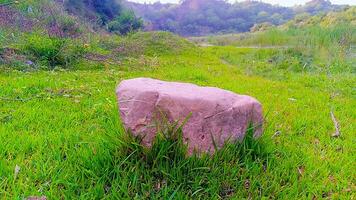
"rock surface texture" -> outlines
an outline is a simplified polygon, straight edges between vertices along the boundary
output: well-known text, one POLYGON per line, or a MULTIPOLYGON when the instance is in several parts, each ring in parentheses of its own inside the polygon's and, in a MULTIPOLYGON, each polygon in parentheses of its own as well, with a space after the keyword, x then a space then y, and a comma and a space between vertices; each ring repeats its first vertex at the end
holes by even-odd
POLYGON ((199 153, 203 152, 212 153, 215 151, 215 147, 221 148, 227 140, 232 141, 243 139, 250 124, 254 127, 254 136, 257 137, 262 134, 262 126, 263 120, 261 104, 255 99, 251 97, 243 95, 238 95, 232 92, 212 87, 200 87, 193 84, 172 82, 168 82, 147 78, 138 78, 129 80, 122 81, 118 87, 116 92, 118 99, 120 115, 126 129, 136 136, 143 137, 142 144, 146 146, 150 147, 157 133, 155 124, 159 118, 157 113, 163 113, 169 121, 183 121, 190 115, 186 123, 183 128, 183 139, 188 145, 188 153, 191 154, 195 151, 199 153))

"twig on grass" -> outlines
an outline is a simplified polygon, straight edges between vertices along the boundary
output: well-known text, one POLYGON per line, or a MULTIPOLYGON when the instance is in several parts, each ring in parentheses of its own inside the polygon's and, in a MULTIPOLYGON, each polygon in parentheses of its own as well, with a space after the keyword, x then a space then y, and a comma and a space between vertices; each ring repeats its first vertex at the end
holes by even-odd
POLYGON ((280 135, 281 133, 281 131, 277 130, 279 131, 277 131, 273 134, 272 138, 274 138, 280 135))
POLYGON ((35 98, 24 98, 26 99, 20 98, 10 98, 0 97, 0 100, 5 101, 18 101, 25 102, 33 99, 35 98))
POLYGON ((335 133, 331 136, 337 138, 338 136, 339 138, 341 134, 340 131, 340 127, 339 123, 336 118, 332 110, 330 113, 332 121, 333 121, 335 129, 335 133))
POLYGON ((35 95, 31 97, 25 98, 18 97, 14 98, 4 97, 0 97, 0 101, 17 102, 27 102, 36 99, 44 99, 48 98, 63 97, 70 98, 74 97, 73 95, 60 92, 56 93, 50 93, 46 95, 35 95))

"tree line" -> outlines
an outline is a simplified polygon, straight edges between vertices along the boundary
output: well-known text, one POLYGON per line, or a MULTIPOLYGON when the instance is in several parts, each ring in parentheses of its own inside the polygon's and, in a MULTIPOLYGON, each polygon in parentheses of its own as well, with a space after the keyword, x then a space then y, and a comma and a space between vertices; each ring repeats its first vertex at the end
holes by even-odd
POLYGON ((262 24, 279 25, 284 23, 295 17, 297 14, 306 13, 314 15, 322 12, 326 12, 343 9, 343 6, 333 5, 329 0, 313 0, 302 6, 286 7, 250 0, 242 2, 230 3, 225 0, 183 0, 178 4, 164 4, 160 3, 148 4, 144 4, 128 2, 123 2, 128 7, 134 10, 136 14, 144 19, 146 30, 163 30, 173 32, 185 36, 195 36, 219 33, 241 32, 245 32, 256 26, 256 24, 262 24))

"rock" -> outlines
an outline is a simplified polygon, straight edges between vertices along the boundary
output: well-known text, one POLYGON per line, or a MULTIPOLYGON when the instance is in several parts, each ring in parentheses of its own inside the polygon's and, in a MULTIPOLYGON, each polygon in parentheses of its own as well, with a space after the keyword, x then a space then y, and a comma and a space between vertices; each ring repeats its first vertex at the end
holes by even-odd
POLYGON ((196 85, 187 83, 168 82, 147 78, 139 78, 122 81, 119 85, 116 92, 118 99, 120 115, 125 129, 134 135, 143 137, 142 144, 150 148, 157 133, 155 123, 159 118, 157 113, 163 113, 170 122, 177 121, 181 122, 192 114, 183 128, 183 139, 188 145, 188 153, 191 154, 195 151, 200 152, 213 153, 216 145, 220 149, 227 140, 232 141, 243 139, 250 124, 254 127, 254 136, 257 137, 262 134, 262 126, 263 120, 261 104, 255 99, 251 97, 243 95, 238 95, 232 92, 212 87, 200 87, 196 85))
POLYGON ((34 64, 31 60, 27 60, 25 63, 29 66, 35 65, 34 64))

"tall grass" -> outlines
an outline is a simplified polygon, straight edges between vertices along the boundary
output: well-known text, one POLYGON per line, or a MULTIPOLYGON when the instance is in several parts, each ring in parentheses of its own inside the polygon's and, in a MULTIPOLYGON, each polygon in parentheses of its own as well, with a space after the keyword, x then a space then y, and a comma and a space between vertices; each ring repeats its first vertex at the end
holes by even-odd
MULTIPOLYGON (((130 185, 129 195, 133 196, 149 198, 163 198, 168 195, 172 199, 185 197, 189 196, 193 198, 227 198, 235 193, 236 182, 232 182, 222 178, 226 168, 232 167, 242 170, 249 168, 261 170, 262 166, 266 166, 269 159, 269 154, 260 141, 253 138, 253 129, 249 129, 245 138, 243 141, 238 141, 228 144, 213 155, 207 154, 200 155, 196 154, 188 158, 186 148, 183 142, 181 128, 177 132, 172 129, 166 129, 161 133, 159 133, 150 150, 139 144, 141 139, 134 138, 128 134, 116 136, 112 135, 107 135, 107 142, 109 146, 115 149, 113 157, 116 159, 117 166, 111 169, 113 178, 120 179, 129 183, 130 185), (142 184, 152 183, 151 188, 152 193, 146 193, 142 184), (204 185, 214 186, 210 192, 201 193, 204 189, 204 185), (177 191, 185 191, 184 195, 177 191), (169 190, 174 192, 170 194, 169 190)), ((244 184, 240 184, 240 189, 244 188, 244 184)), ((236 169, 236 174, 240 171, 236 169)), ((125 196, 123 192, 121 198, 125 196)))
POLYGON ((273 46, 277 45, 298 46, 305 46, 312 48, 328 47, 329 48, 334 45, 339 46, 346 47, 356 42, 356 27, 352 27, 347 24, 340 24, 333 27, 329 27, 313 26, 306 28, 289 28, 288 30, 284 30, 276 28, 274 28, 264 32, 260 32, 238 35, 231 35, 216 37, 210 37, 208 42, 215 44, 231 45, 246 46, 273 46))
POLYGON ((234 35, 219 36, 194 39, 196 42, 203 43, 208 43, 216 45, 223 45, 243 47, 266 48, 278 48, 287 49, 303 56, 307 59, 312 58, 312 64, 315 65, 324 70, 341 72, 346 69, 354 71, 355 63, 349 55, 353 45, 356 45, 356 27, 353 27, 348 24, 338 24, 331 27, 323 27, 319 25, 301 28, 292 27, 285 30, 280 28, 273 28, 267 31, 234 35))
POLYGON ((0 29, 0 43, 1 47, 3 44, 4 46, 5 38, 6 40, 5 33, 4 31, 0 29))

